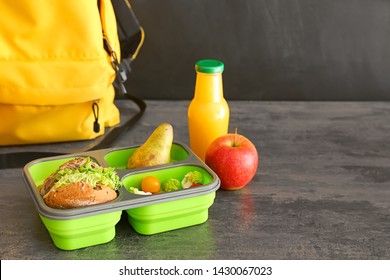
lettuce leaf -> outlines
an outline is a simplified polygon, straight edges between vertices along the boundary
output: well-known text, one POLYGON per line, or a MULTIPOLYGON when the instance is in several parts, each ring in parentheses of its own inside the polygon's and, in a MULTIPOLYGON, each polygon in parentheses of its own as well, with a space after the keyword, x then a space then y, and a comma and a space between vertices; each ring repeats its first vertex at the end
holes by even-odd
POLYGON ((57 189, 70 184, 78 182, 84 182, 89 184, 94 187, 101 185, 106 185, 114 190, 118 190, 122 185, 121 181, 114 168, 105 168, 100 166, 95 168, 91 167, 91 161, 88 157, 88 160, 79 168, 75 170, 68 168, 61 169, 57 170, 55 177, 57 181, 54 185, 52 189, 57 189))

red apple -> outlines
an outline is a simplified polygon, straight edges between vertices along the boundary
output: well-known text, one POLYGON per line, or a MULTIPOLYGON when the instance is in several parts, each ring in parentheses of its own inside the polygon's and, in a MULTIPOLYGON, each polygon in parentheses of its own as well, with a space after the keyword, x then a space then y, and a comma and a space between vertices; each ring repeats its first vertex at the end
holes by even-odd
POLYGON ((208 148, 206 153, 205 160, 206 164, 217 174, 221 181, 220 189, 228 190, 237 190, 242 188, 250 182, 256 173, 258 165, 258 156, 257 149, 251 141, 242 135, 235 133, 233 134, 227 134, 219 137, 212 142, 208 148))

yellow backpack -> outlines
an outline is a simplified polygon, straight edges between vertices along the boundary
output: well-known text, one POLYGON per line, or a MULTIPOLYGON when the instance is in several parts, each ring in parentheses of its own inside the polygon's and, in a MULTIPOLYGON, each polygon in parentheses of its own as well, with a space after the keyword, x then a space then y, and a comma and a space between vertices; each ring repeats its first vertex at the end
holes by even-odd
POLYGON ((127 0, 69 0, 65 1, 51 0, 5 0, 0 2, 1 17, 0 24, 0 146, 58 142, 93 139, 104 134, 106 129, 120 124, 120 113, 114 102, 116 91, 126 89, 123 84, 127 71, 122 67, 135 58, 142 44, 144 34, 135 17, 127 0), (118 20, 127 20, 130 15, 132 19, 131 35, 119 29, 118 20), (114 84, 119 87, 115 91, 114 84))

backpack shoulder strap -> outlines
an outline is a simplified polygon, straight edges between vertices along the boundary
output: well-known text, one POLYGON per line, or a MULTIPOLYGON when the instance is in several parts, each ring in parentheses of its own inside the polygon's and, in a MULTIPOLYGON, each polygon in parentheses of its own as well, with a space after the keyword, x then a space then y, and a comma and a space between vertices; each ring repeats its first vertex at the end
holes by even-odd
POLYGON ((144 41, 144 31, 135 15, 131 6, 128 0, 111 0, 114 10, 116 16, 118 35, 120 43, 121 53, 121 61, 128 60, 133 60, 136 58, 139 51, 144 41))

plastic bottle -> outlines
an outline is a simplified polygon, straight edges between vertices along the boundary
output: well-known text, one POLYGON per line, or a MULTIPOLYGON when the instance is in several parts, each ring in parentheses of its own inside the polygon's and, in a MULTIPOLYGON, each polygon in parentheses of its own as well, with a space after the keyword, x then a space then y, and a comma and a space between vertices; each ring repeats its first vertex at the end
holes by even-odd
POLYGON ((224 65, 221 61, 215 60, 200 60, 195 65, 196 75, 196 79, 194 96, 188 108, 188 124, 190 144, 191 150, 201 159, 205 162, 205 156, 207 149, 213 140, 220 136, 227 134, 228 130, 230 111, 227 103, 223 95, 223 90, 222 73, 224 70, 224 65))

